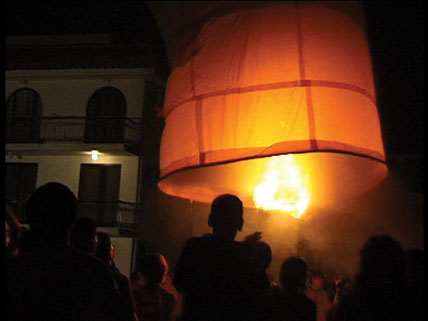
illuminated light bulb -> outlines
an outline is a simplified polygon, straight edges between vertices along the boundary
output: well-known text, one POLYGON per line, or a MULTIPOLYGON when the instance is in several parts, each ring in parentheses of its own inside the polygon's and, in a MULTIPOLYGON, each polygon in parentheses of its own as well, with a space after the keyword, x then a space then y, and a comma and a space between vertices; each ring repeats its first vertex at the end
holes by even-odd
POLYGON ((92 150, 91 153, 92 160, 98 160, 98 151, 96 150, 92 150))
POLYGON ((310 201, 310 195, 307 180, 303 175, 299 166, 295 163, 293 155, 284 155, 280 156, 275 156, 271 158, 263 175, 261 182, 253 188, 253 200, 257 208, 268 210, 285 212, 295 218, 300 218, 303 214, 308 206, 310 201))

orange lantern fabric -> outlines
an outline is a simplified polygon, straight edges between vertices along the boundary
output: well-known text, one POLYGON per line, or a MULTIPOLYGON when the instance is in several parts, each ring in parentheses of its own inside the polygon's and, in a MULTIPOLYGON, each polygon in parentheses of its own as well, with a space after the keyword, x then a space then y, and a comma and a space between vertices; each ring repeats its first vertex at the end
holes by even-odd
MULTIPOLYGON (((254 199, 255 186, 259 185, 274 155, 295 154, 293 161, 307 185, 311 205, 320 205, 348 197, 369 189, 386 176, 387 171, 377 108, 369 47, 365 33, 362 9, 357 2, 183 2, 167 2, 161 7, 152 5, 152 11, 161 27, 167 46, 171 71, 166 90, 164 109, 166 123, 162 137, 160 153, 160 189, 167 194, 209 203, 218 194, 227 192, 239 195, 246 206, 256 207, 254 199)), ((279 179, 285 181, 291 179, 286 176, 279 179)))

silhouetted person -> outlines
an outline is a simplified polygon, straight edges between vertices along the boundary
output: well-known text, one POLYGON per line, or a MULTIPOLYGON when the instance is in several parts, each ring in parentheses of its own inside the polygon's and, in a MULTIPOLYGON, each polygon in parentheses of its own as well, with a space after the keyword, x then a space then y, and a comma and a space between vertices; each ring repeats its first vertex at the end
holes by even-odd
POLYGON ((360 266, 352 288, 349 294, 343 296, 341 301, 329 317, 329 320, 340 320, 391 321, 410 320, 405 316, 406 304, 406 269, 405 265, 404 252, 399 243, 394 239, 387 235, 380 235, 369 238, 360 251, 360 266))
POLYGON ((251 288, 253 292, 250 296, 251 301, 250 303, 254 310, 254 320, 266 320, 266 315, 272 314, 272 288, 267 274, 267 270, 269 267, 272 260, 272 251, 270 245, 261 240, 261 232, 256 232, 247 236, 242 243, 244 249, 247 253, 251 264, 246 268, 253 268, 253 274, 258 276, 248 281, 252 283, 251 288))
POLYGON ((281 291, 274 300, 273 320, 282 321, 315 321, 317 317, 315 303, 307 297, 304 292, 306 287, 306 281, 307 267, 305 262, 301 258, 295 257, 290 257, 283 262, 280 269, 280 285, 281 291))
POLYGON ((173 293, 170 292, 162 285, 165 281, 168 268, 165 258, 161 255, 157 253, 149 253, 142 259, 139 265, 139 270, 141 275, 144 279, 144 285, 143 285, 134 291, 134 297, 137 308, 139 319, 147 321, 173 321, 173 310, 176 299, 173 293))
POLYGON ((253 285, 259 283, 254 280, 264 277, 267 281, 266 273, 262 276, 256 275, 248 254, 247 247, 240 242, 234 240, 237 232, 241 230, 244 224, 243 215, 243 204, 239 198, 230 194, 223 194, 213 200, 207 224, 212 228, 212 234, 207 234, 200 237, 193 237, 186 242, 181 252, 175 268, 173 283, 177 290, 182 293, 182 317, 183 321, 225 320, 229 321, 250 320, 254 317, 254 308, 251 303, 251 296, 257 291, 253 285))
POLYGON ((424 313, 425 309, 424 300, 424 275, 425 271, 424 258, 424 251, 419 249, 410 249, 405 252, 406 264, 407 268, 408 306, 408 310, 406 311, 406 315, 408 320, 420 321, 424 320, 424 313))
POLYGON ((68 247, 68 232, 75 218, 76 198, 69 188, 60 183, 50 182, 36 189, 31 195, 26 204, 26 215, 31 229, 25 233, 27 239, 25 249, 16 256, 10 259, 7 266, 6 291, 7 295, 6 314, 7 320, 15 321, 36 320, 53 321, 86 320, 90 321, 107 320, 131 320, 131 314, 117 290, 112 275, 106 266, 98 260, 83 252, 68 247))
POLYGON ((85 252, 89 254, 93 254, 95 248, 96 238, 96 227, 97 229, 96 223, 92 218, 86 217, 75 221, 71 228, 69 238, 70 246, 71 246, 77 249, 85 252))
POLYGON ((270 245, 265 242, 261 240, 261 232, 256 232, 249 235, 244 239, 243 244, 249 248, 253 255, 252 258, 254 260, 255 264, 259 265, 261 269, 265 270, 269 267, 272 260, 272 251, 270 245))
POLYGON ((94 252, 94 256, 101 260, 110 270, 113 275, 120 293, 124 299, 131 310, 135 313, 134 318, 136 318, 136 308, 134 299, 132 293, 130 282, 127 276, 121 273, 119 269, 115 265, 112 256, 112 246, 111 239, 109 234, 104 232, 96 232, 96 244, 94 252))
POLYGON ((331 308, 332 304, 329 299, 328 294, 325 288, 325 278, 323 274, 319 271, 312 271, 310 277, 310 286, 306 290, 305 294, 316 304, 317 310, 317 321, 326 321, 328 312, 331 308))

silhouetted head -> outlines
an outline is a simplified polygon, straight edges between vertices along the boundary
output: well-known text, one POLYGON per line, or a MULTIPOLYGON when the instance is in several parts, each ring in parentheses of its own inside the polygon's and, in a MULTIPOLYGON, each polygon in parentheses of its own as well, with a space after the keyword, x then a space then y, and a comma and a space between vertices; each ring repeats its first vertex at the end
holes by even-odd
POLYGON ((168 268, 165 258, 161 254, 155 253, 149 253, 142 259, 139 267, 139 271, 142 276, 146 280, 147 285, 152 286, 159 285, 164 281, 168 268))
POLYGON ((52 237, 64 237, 68 232, 76 216, 76 198, 72 191, 66 186, 60 183, 55 182, 51 182, 37 188, 30 196, 26 204, 26 214, 30 227, 35 233, 42 234, 52 237))
POLYGON ((97 232, 96 235, 96 244, 95 248, 94 255, 104 262, 105 264, 109 264, 111 260, 111 241, 110 236, 108 233, 102 232, 97 232))
POLYGON ((298 291, 302 291, 306 288, 306 284, 307 266, 304 260, 298 257, 290 257, 283 262, 280 269, 280 281, 282 288, 292 292, 298 291))
POLYGON ((136 262, 136 268, 138 272, 139 270, 140 265, 141 267, 142 262, 147 254, 148 252, 146 247, 142 241, 139 241, 137 245, 137 249, 135 258, 136 262))
POLYGON ((257 241, 252 244, 255 253, 254 253, 258 261, 258 263, 263 269, 267 269, 269 266, 272 260, 272 254, 271 247, 265 242, 261 241, 257 241))
POLYGON ((358 280, 369 283, 373 286, 383 287, 389 284, 405 284, 406 280, 406 272, 404 252, 399 242, 387 235, 378 235, 368 239, 360 251, 360 268, 358 280))
POLYGON ((234 239, 236 232, 241 230, 243 226, 243 205, 241 200, 237 196, 230 194, 222 194, 214 199, 211 205, 211 209, 208 220, 208 225, 213 228, 213 232, 218 235, 223 237, 223 236, 234 239))
POLYGON ((95 246, 96 224, 92 218, 87 217, 76 220, 71 228, 69 237, 70 245, 78 249, 86 252, 92 254, 94 250, 95 246))

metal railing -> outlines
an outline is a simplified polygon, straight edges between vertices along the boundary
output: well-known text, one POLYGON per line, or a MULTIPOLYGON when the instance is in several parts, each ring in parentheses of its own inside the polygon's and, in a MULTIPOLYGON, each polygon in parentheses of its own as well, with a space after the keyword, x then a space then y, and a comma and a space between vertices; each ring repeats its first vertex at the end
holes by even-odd
MULTIPOLYGON (((79 200, 77 206, 77 218, 89 217, 95 220, 97 226, 106 227, 124 227, 133 228, 138 225, 138 219, 142 208, 141 204, 121 201, 103 202, 97 201, 99 202, 83 201, 79 200)), ((11 206, 15 215, 21 223, 28 223, 25 213, 25 201, 21 200, 10 202, 11 206)))
MULTIPOLYGON (((141 118, 129 118, 107 117, 98 118, 76 117, 72 116, 68 117, 55 116, 53 117, 42 117, 40 125, 40 130, 32 130, 31 132, 40 133, 40 137, 28 137, 28 131, 23 130, 21 125, 29 126, 29 124, 20 124, 15 121, 13 126, 19 127, 20 131, 9 130, 6 132, 15 134, 8 134, 7 138, 7 142, 14 143, 30 143, 59 142, 88 143, 121 143, 130 145, 139 143, 141 139, 141 118)), ((7 126, 11 126, 10 122, 7 126)))
POLYGON ((120 201, 84 201, 78 200, 78 206, 77 217, 90 217, 94 219, 98 226, 111 227, 135 227, 138 223, 138 217, 141 210, 140 204, 136 203, 120 201))

